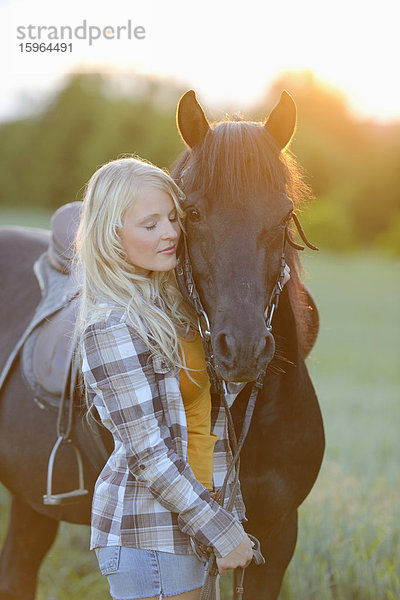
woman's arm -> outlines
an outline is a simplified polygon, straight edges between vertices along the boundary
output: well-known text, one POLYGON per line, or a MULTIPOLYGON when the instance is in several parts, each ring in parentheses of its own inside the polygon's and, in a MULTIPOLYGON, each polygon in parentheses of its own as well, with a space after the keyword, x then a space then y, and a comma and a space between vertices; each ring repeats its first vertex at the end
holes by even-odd
POLYGON ((167 509, 178 514, 178 525, 183 532, 194 537, 201 543, 213 547, 217 557, 226 556, 241 543, 244 533, 242 526, 232 515, 211 499, 208 491, 195 478, 189 465, 164 443, 160 429, 163 410, 158 393, 158 388, 148 351, 143 343, 126 323, 114 321, 110 323, 95 324, 88 327, 82 336, 83 372, 88 387, 96 396, 96 400, 105 414, 103 421, 121 441, 125 448, 129 469, 139 482, 144 482, 156 500, 167 509))

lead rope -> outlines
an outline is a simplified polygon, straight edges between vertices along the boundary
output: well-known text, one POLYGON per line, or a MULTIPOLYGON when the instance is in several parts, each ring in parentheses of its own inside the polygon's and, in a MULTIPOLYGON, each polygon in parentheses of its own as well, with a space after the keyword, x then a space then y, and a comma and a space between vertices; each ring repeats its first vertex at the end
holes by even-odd
MULTIPOLYGON (((236 499, 239 485, 240 453, 246 438, 250 425, 255 406, 256 400, 260 389, 262 389, 265 372, 262 372, 253 386, 247 406, 242 430, 238 441, 237 441, 231 413, 224 394, 220 397, 223 401, 228 420, 228 427, 234 452, 221 489, 221 496, 218 501, 223 506, 229 479, 234 468, 235 470, 235 477, 233 482, 230 496, 226 508, 231 513, 236 499)), ((208 561, 205 579, 201 592, 200 600, 219 600, 218 579, 218 570, 215 553, 212 548, 206 548, 200 547, 194 539, 193 541, 198 551, 202 556, 206 555, 208 561)), ((264 564, 265 560, 261 552, 259 540, 253 536, 248 534, 254 545, 253 550, 253 559, 256 564, 264 564)), ((235 587, 235 599, 242 600, 244 590, 243 585, 245 568, 237 568, 239 584, 235 587)))

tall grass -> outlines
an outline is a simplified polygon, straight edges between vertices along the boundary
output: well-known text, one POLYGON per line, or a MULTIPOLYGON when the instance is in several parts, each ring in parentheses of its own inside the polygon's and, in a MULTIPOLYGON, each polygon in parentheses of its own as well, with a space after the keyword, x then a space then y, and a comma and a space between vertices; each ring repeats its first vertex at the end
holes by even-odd
POLYGON ((326 457, 317 483, 300 511, 299 539, 295 555, 286 575, 280 600, 392 600, 400 598, 400 554, 398 510, 399 506, 400 474, 398 470, 400 410, 399 393, 400 323, 398 316, 400 289, 400 264, 374 255, 320 256, 305 261, 313 277, 309 283, 315 295, 321 314, 321 332, 308 364, 318 393, 324 418, 327 440, 326 457))
MULTIPOLYGON (((400 561, 400 548, 398 516, 400 479, 398 464, 400 445, 399 357, 400 323, 398 316, 398 303, 400 295, 400 264, 374 255, 330 255, 309 256, 306 261, 311 277, 308 283, 316 298, 321 314, 320 336, 309 360, 309 365, 320 401, 325 423, 327 439, 326 456, 318 482, 300 510, 299 537, 296 552, 285 578, 280 600, 394 600, 400 598, 400 579, 398 569, 400 561)), ((62 523, 59 536, 41 569, 38 596, 38 600, 99 600, 108 598, 107 584, 98 573, 94 558, 88 550, 88 529, 62 523)), ((8 499, 5 491, 0 489, 0 537, 5 535, 8 499)), ((230 598, 228 582, 224 582, 222 599, 230 598)))
POLYGON ((14 210, 1 208, 0 213, 0 226, 4 226, 8 225, 15 226, 27 226, 37 228, 50 229, 50 224, 51 214, 49 211, 41 210, 14 210))

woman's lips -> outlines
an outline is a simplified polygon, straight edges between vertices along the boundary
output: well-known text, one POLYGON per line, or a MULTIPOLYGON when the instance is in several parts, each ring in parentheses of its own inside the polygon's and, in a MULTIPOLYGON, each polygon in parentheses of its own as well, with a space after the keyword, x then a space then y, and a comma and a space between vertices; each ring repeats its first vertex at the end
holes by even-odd
POLYGON ((176 250, 176 247, 173 245, 163 250, 159 251, 159 253, 166 254, 174 254, 176 250))

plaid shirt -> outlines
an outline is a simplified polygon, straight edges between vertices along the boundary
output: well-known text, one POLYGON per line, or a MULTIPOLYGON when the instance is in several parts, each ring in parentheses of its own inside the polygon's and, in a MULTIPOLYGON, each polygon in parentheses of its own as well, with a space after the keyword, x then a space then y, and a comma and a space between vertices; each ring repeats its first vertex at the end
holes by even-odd
MULTIPOLYGON (((89 396, 96 407, 103 423, 113 435, 115 447, 95 485, 92 510, 91 548, 116 545, 184 554, 193 554, 189 536, 208 546, 212 546, 217 556, 225 556, 241 542, 244 532, 239 520, 244 519, 244 505, 239 492, 235 505, 235 516, 227 511, 211 498, 207 489, 195 478, 187 460, 187 432, 185 412, 179 388, 179 373, 167 367, 160 356, 151 358, 147 347, 137 336, 127 320, 127 314, 123 310, 110 309, 102 321, 90 324, 83 333, 81 343, 83 359, 82 369, 89 396)), ((220 406, 212 406, 212 430, 218 437, 214 453, 214 489, 221 488, 231 458, 224 409, 220 406)))

